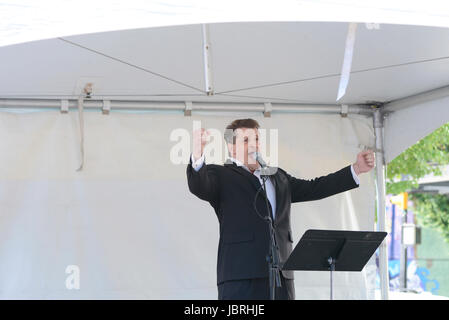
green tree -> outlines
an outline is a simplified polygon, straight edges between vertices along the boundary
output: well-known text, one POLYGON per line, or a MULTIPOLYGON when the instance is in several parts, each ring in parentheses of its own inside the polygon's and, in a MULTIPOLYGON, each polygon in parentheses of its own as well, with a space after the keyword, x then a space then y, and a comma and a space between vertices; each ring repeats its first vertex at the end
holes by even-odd
MULTIPOLYGON (((418 180, 426 175, 431 174, 437 176, 442 174, 440 166, 449 165, 449 122, 442 126, 407 149, 387 165, 386 176, 386 192, 389 194, 398 194, 401 192, 409 192, 419 187, 418 180)), ((412 200, 419 221, 425 226, 431 227, 442 233, 446 241, 449 241, 449 199, 446 195, 430 194, 410 193, 410 200, 412 200)))
POLYGON ((418 221, 420 224, 434 229, 441 233, 445 241, 449 244, 449 199, 446 195, 434 194, 417 193, 413 194, 412 193, 413 199, 414 210, 417 215, 418 221))
POLYGON ((440 175, 442 174, 440 166, 449 164, 449 123, 447 123, 414 144, 394 159, 387 165, 386 180, 387 193, 392 194, 398 194, 418 187, 418 180, 428 174, 440 175))

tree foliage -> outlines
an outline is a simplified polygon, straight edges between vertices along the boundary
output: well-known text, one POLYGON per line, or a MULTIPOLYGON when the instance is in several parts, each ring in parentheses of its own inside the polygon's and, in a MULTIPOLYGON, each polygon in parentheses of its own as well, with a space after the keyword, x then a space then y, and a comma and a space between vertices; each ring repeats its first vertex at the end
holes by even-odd
MULTIPOLYGON (((387 165, 386 182, 387 193, 392 194, 398 194, 401 192, 409 192, 419 187, 418 180, 429 174, 437 176, 442 174, 440 166, 449 165, 449 122, 419 141, 402 153, 387 165)), ((445 240, 449 243, 449 197, 445 195, 414 192, 410 194, 410 199, 413 203, 414 210, 417 215, 418 221, 423 225, 439 231, 443 236, 445 240)))
POLYGON ((442 235, 446 242, 449 243, 449 198, 445 195, 437 194, 433 194, 415 193, 417 194, 412 194, 413 198, 413 203, 415 211, 417 215, 418 221, 421 225, 438 230, 442 235))
POLYGON ((419 179, 429 174, 433 174, 437 176, 442 174, 440 166, 449 165, 449 122, 436 130, 410 147, 394 159, 387 165, 386 180, 386 192, 389 194, 397 194, 409 191, 418 187, 418 179, 419 179))

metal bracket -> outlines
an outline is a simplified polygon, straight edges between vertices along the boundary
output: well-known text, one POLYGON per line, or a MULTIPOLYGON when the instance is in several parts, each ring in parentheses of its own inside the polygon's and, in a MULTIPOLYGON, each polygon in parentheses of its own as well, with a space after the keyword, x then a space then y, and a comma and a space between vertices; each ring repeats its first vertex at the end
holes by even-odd
POLYGON ((103 104, 102 113, 105 115, 109 115, 111 108, 111 101, 109 100, 103 100, 103 104))
POLYGON ((61 100, 61 113, 65 114, 69 112, 69 101, 67 100, 61 100))
POLYGON ((269 103, 264 103, 265 108, 264 111, 264 117, 271 117, 272 108, 272 104, 268 102, 269 103))
POLYGON ((191 116, 192 114, 192 102, 188 101, 190 102, 185 102, 184 116, 191 116))
POLYGON ((95 85, 91 82, 88 83, 87 82, 83 90, 84 95, 85 93, 85 98, 88 99, 89 99, 92 97, 93 87, 95 85))
POLYGON ((347 117, 348 115, 348 109, 349 109, 348 105, 341 105, 341 114, 340 112, 341 117, 347 117))

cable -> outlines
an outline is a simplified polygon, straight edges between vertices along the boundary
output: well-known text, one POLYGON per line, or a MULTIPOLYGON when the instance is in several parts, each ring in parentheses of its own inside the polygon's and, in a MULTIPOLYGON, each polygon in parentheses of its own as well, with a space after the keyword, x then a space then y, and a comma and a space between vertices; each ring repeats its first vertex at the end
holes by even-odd
POLYGON ((268 217, 262 216, 259 212, 257 208, 257 206, 256 204, 258 196, 260 192, 263 189, 262 184, 257 191, 253 202, 253 206, 257 215, 263 220, 266 221, 268 220, 268 217))
MULTIPOLYGON (((256 192, 256 194, 253 202, 253 206, 257 215, 263 220, 269 222, 270 222, 270 218, 268 216, 266 217, 260 214, 258 210, 257 211, 257 206, 256 204, 259 193, 263 190, 263 186, 261 183, 261 185, 256 192)), ((271 210, 270 209, 268 205, 268 199, 266 195, 266 200, 267 212, 271 210)), ((264 179, 264 177, 261 178, 264 179)))
POLYGON ((308 78, 296 80, 287 81, 270 84, 263 85, 238 89, 231 90, 219 92, 214 93, 217 94, 221 94, 233 92, 248 90, 257 89, 267 87, 282 85, 300 82, 307 81, 315 80, 318 79, 331 77, 340 76, 339 72, 338 74, 333 74, 308 78))
POLYGON ((81 48, 97 54, 108 58, 135 68, 146 72, 156 76, 160 77, 178 84, 195 90, 203 93, 207 93, 205 91, 197 88, 176 80, 170 78, 163 75, 133 64, 117 58, 111 56, 90 48, 83 46, 79 44, 60 37, 58 39, 65 42, 70 44, 81 48))
MULTIPOLYGON (((341 75, 341 73, 334 74, 330 74, 321 76, 314 77, 295 80, 281 82, 263 85, 231 90, 214 93, 217 94, 221 94, 233 92, 249 90, 262 88, 282 85, 295 83, 309 81, 326 78, 337 77, 341 75)), ((409 65, 421 63, 431 62, 441 60, 449 59, 449 56, 445 56, 443 57, 427 59, 403 63, 371 68, 363 69, 355 71, 351 71, 350 75, 351 74, 373 71, 390 68, 392 68, 409 65)))

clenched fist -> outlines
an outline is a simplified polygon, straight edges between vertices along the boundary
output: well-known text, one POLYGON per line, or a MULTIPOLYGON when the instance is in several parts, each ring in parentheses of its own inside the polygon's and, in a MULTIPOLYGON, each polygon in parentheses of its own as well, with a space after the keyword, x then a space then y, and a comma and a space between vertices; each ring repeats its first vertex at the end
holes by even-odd
POLYGON ((202 128, 200 129, 197 129, 193 131, 193 154, 194 160, 198 160, 202 155, 204 150, 205 145, 207 144, 209 139, 210 133, 209 131, 202 128))
POLYGON ((365 150, 358 153, 356 162, 353 165, 354 170, 357 175, 361 173, 369 172, 370 170, 374 168, 375 163, 374 165, 375 156, 373 151, 371 150, 365 150))

